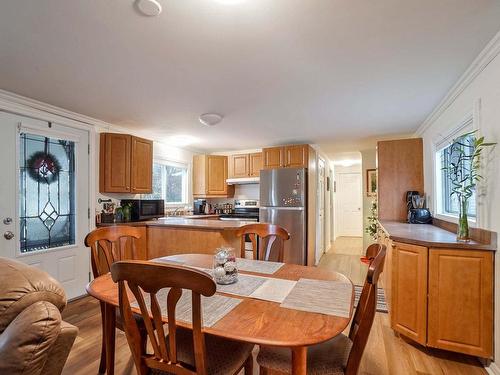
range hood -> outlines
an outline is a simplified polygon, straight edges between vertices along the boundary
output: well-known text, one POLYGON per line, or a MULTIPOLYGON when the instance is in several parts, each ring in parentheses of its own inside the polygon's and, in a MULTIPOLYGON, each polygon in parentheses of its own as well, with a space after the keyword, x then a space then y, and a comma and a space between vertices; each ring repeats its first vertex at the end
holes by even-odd
POLYGON ((246 177, 242 178, 234 178, 226 179, 226 181, 228 185, 247 184, 259 184, 260 182, 260 178, 258 177, 246 177))

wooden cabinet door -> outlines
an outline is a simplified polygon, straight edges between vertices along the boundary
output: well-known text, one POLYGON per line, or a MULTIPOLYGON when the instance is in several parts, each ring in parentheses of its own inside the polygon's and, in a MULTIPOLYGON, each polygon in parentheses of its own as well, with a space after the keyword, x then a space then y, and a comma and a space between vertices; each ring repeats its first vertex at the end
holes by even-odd
POLYGON ((149 140, 137 137, 131 137, 131 187, 130 192, 136 194, 146 194, 152 192, 152 179, 153 157, 153 142, 149 140))
POLYGON ((206 185, 206 155, 195 155, 193 158, 193 174, 192 172, 193 180, 193 196, 198 197, 203 196, 207 194, 206 185))
POLYGON ((123 193, 130 192, 131 176, 130 177, 131 163, 131 136, 126 134, 102 133, 100 136, 100 178, 99 187, 100 192, 123 193))
POLYGON ((394 330, 411 339, 425 346, 427 339, 427 259, 428 248, 419 246, 399 243, 394 243, 392 255, 392 277, 391 288, 392 295, 391 326, 394 330))
POLYGON ((284 166, 292 168, 300 168, 304 167, 304 168, 308 166, 308 155, 309 149, 308 145, 293 145, 284 147, 285 161, 284 166))
POLYGON ((249 163, 250 162, 248 154, 240 154, 238 155, 232 155, 228 157, 228 174, 229 178, 241 178, 248 177, 250 168, 249 163))
POLYGON ((485 358, 491 358, 493 346, 493 253, 488 251, 445 249, 430 249, 429 270, 429 309, 428 332, 428 346, 464 353, 485 358))
POLYGON ((228 160, 227 156, 207 155, 206 158, 206 167, 207 195, 227 195, 227 182, 226 184, 228 165, 227 167, 228 160))
POLYGON ((263 169, 263 156, 262 152, 257 152, 259 153, 253 153, 249 154, 249 176, 252 177, 259 177, 260 175, 260 170, 263 169))
POLYGON ((284 147, 274 147, 272 148, 263 148, 263 159, 264 163, 263 168, 265 169, 278 168, 284 166, 284 147))

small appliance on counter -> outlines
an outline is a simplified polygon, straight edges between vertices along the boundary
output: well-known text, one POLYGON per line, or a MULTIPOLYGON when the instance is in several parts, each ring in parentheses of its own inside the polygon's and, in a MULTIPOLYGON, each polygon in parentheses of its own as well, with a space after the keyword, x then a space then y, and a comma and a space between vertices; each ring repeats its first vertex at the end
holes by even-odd
POLYGON ((165 215, 164 200, 160 199, 149 200, 135 199, 123 199, 120 204, 122 207, 129 206, 131 210, 131 221, 136 221, 149 220, 158 218, 166 216, 165 215))
POLYGON ((425 204, 425 197, 420 196, 419 192, 415 191, 409 191, 406 193, 406 197, 408 212, 408 217, 407 222, 413 224, 432 224, 432 216, 428 208, 424 208, 425 204))
POLYGON ((195 199, 193 203, 193 215, 202 215, 206 214, 207 203, 205 199, 195 199))

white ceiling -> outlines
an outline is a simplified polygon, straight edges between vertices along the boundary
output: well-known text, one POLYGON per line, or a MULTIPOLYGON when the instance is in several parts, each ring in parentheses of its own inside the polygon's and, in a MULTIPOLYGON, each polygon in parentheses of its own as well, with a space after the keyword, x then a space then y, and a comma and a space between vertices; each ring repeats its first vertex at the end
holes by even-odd
POLYGON ((500 28, 500 0, 241 0, 236 4, 228 5, 216 0, 160 0, 164 12, 157 18, 142 17, 135 10, 132 0, 17 0, 2 2, 0 6, 0 88, 119 125, 152 132, 157 139, 165 139, 174 134, 192 135, 199 139, 191 147, 204 150, 241 149, 298 141, 317 143, 334 153, 336 144, 347 144, 390 134, 413 132, 500 28), (200 114, 211 110, 225 115, 223 122, 212 128, 204 127, 196 121, 200 114))

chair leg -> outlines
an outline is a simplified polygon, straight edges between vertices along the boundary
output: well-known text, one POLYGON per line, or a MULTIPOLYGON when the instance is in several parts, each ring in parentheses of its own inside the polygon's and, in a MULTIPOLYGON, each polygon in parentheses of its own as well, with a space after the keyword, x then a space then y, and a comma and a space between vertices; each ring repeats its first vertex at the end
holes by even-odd
POLYGON ((105 305, 102 301, 100 304, 101 312, 102 334, 101 353, 99 367, 99 374, 104 374, 106 371, 106 345, 105 324, 105 305))
POLYGON ((105 304, 105 331, 106 363, 106 371, 107 375, 114 375, 115 344, 116 322, 116 314, 115 307, 109 304, 105 304))
POLYGON ((245 363, 244 368, 244 374, 247 375, 253 375, 253 356, 254 355, 250 354, 245 363))
POLYGON ((259 375, 267 375, 268 373, 268 372, 267 368, 260 366, 259 367, 259 375))

